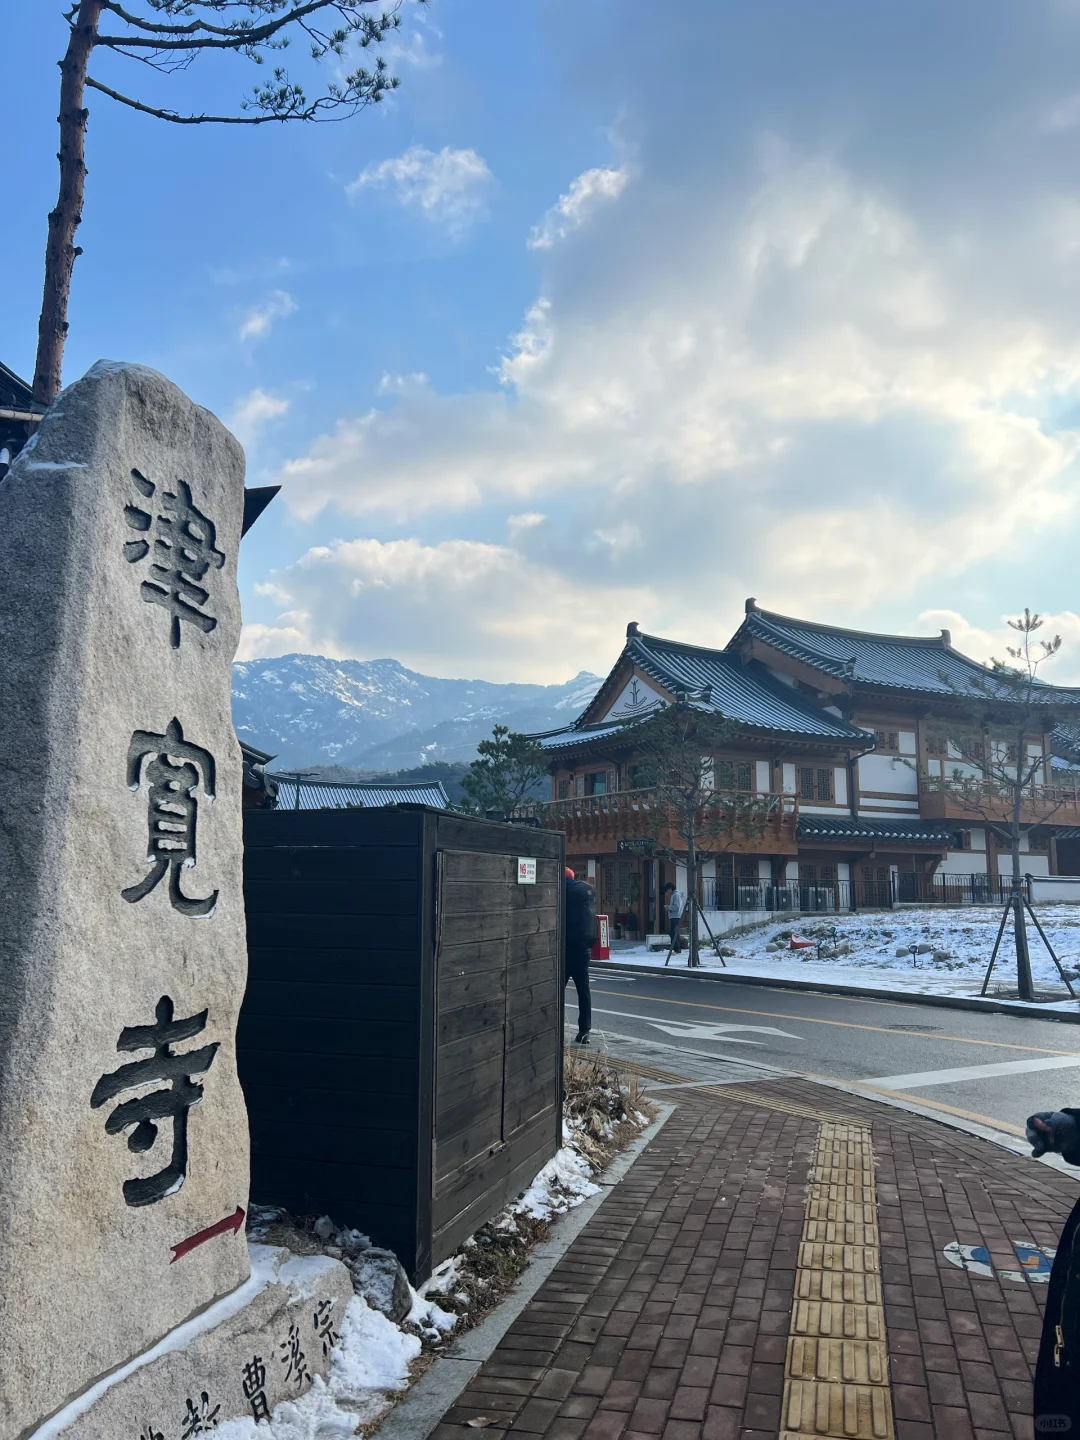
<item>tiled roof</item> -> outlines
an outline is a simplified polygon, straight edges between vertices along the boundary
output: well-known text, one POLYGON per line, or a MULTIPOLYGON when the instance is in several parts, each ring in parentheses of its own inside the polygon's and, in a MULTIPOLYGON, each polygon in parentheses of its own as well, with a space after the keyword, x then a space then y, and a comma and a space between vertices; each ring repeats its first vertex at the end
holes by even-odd
POLYGON ((1053 833, 1055 840, 1059 841, 1074 841, 1080 839, 1080 827, 1076 826, 1056 828, 1053 833))
POLYGON ((545 750, 557 750, 579 745, 593 739, 597 739, 616 734, 626 726, 622 723, 608 725, 573 727, 532 737, 545 750))
MULTIPOLYGON (((993 672, 955 651, 945 636, 917 637, 881 635, 811 623, 755 608, 749 611, 728 648, 735 647, 740 637, 749 634, 785 654, 835 678, 865 686, 951 696, 993 679, 993 672)), ((1080 688, 1044 686, 1048 703, 1080 706, 1080 688)))
POLYGON ((956 827, 928 820, 854 817, 841 815, 836 817, 816 816, 800 816, 797 829, 798 840, 885 840, 904 844, 950 846, 955 845, 956 827))
POLYGON ((715 710, 752 730, 863 745, 872 745, 872 736, 800 696, 793 688, 774 678, 762 664, 753 660, 745 664, 737 653, 696 647, 639 633, 628 638, 626 652, 639 668, 671 692, 687 690, 689 700, 702 710, 715 710))
POLYGON ((299 805, 297 805, 297 779, 279 775, 272 775, 278 786, 278 808, 309 810, 362 806, 366 808, 378 808, 396 804, 417 803, 439 808, 449 808, 449 799, 440 781, 421 782, 410 785, 397 785, 386 783, 299 781, 299 805))

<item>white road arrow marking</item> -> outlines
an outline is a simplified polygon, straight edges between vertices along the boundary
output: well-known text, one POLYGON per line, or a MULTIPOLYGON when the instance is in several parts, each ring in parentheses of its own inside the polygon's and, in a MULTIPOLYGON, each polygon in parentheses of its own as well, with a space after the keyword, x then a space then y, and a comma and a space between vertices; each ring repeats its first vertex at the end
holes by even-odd
POLYGON ((652 1026, 676 1037, 704 1040, 723 1040, 729 1043, 761 1045, 763 1042, 735 1038, 731 1032, 752 1032, 796 1040, 802 1038, 773 1027, 733 1024, 668 1022, 648 1020, 652 1026))
MULTIPOLYGON (((637 1019, 678 1038, 720 1041, 737 1044, 760 1046, 763 1042, 737 1038, 730 1032, 750 1032, 797 1040, 804 1039, 774 1027, 709 1022, 703 1023, 657 1021, 655 1017, 594 1007, 593 1015, 609 1015, 637 1019)), ((568 997, 566 1006, 571 1007, 574 1002, 568 997)))

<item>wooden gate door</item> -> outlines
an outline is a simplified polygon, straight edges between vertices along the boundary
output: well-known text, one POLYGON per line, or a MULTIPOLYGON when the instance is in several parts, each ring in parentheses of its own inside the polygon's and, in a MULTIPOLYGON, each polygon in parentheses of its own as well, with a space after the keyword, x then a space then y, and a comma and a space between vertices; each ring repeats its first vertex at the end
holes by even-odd
POLYGON ((561 917, 559 864, 553 859, 538 859, 536 885, 518 885, 515 855, 445 850, 437 853, 435 1122, 433 1152, 433 1265, 471 1231, 470 1215, 487 1207, 483 1219, 506 1202, 492 1193, 509 1186, 509 1199, 520 1190, 520 1173, 542 1152, 537 1171, 551 1152, 551 1129, 557 1127, 560 1098, 561 1004, 558 932, 561 917))

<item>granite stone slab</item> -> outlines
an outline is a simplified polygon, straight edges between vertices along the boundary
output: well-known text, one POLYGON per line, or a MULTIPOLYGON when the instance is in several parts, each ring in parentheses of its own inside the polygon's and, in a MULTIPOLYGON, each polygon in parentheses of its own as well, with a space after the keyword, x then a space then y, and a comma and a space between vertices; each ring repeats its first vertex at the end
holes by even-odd
POLYGON ((234 1030, 246 980, 241 821, 241 759, 230 716, 230 670, 241 626, 236 570, 243 506, 244 452, 222 424, 162 376, 144 367, 101 362, 59 396, 0 486, 0 1440, 18 1440, 84 1389, 247 1280, 250 1263, 241 1222, 248 1203, 248 1127, 235 1066, 234 1030))

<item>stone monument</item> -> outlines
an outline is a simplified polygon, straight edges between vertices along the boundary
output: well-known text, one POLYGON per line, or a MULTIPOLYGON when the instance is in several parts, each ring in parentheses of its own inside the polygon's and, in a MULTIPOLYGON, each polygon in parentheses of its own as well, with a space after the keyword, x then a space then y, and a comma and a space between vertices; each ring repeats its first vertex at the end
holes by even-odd
POLYGON ((234 1034, 246 978, 241 819, 242 762, 230 715, 231 666, 241 626, 236 571, 244 502, 244 452, 220 422, 149 368, 102 362, 60 395, 0 486, 0 1440, 19 1440, 78 1394, 247 1281, 248 1128, 235 1065, 234 1034))

